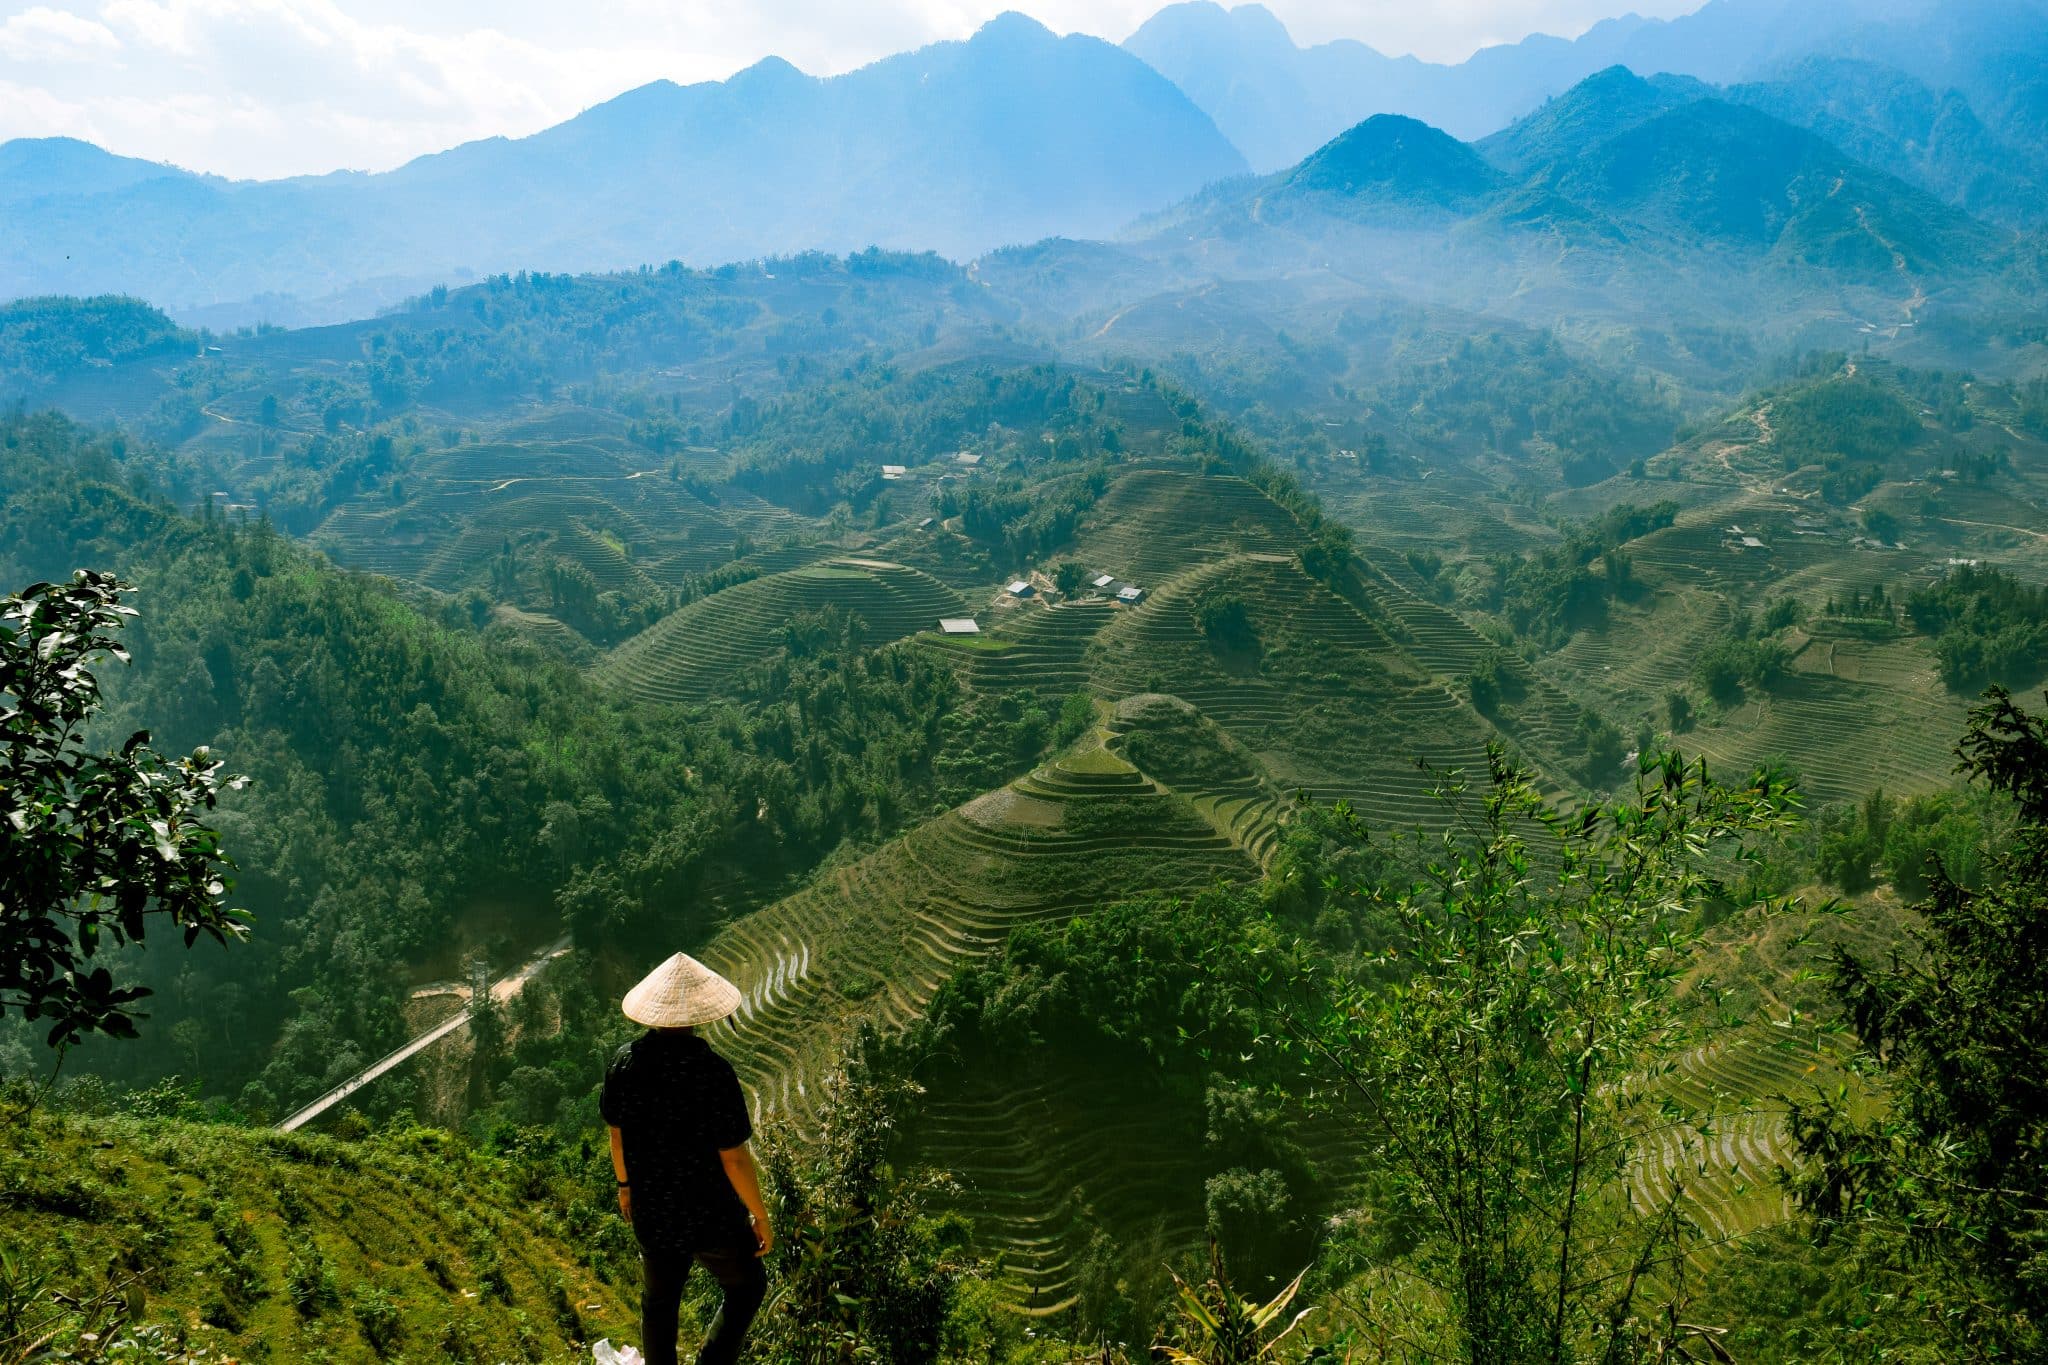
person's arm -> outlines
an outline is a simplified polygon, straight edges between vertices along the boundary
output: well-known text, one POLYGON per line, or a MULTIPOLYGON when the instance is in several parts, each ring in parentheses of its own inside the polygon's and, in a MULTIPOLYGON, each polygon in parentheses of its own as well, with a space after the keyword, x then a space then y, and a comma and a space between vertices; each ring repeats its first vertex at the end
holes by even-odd
POLYGON ((737 1147, 721 1150, 720 1156, 725 1172, 735 1191, 752 1216, 757 1247, 757 1257, 765 1257, 773 1247, 773 1233, 760 1189, 757 1169, 749 1147, 743 1143, 737 1147))
POLYGON ((621 1130, 616 1126, 608 1126, 612 1162, 618 1187, 618 1198, 621 1215, 629 1224, 632 1220, 631 1194, 629 1185, 621 1130))

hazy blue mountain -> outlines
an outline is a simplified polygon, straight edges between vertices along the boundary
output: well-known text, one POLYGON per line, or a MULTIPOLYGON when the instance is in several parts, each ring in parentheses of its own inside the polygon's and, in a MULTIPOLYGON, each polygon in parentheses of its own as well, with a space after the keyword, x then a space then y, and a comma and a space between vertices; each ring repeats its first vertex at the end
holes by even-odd
MULTIPOLYGON (((173 174, 123 180, 106 165, 66 153, 55 191, 0 228, 0 295, 134 293, 189 317, 196 308, 276 293, 314 299, 342 293, 400 296, 434 280, 512 269, 583 270, 682 259, 697 265, 812 249, 843 251, 875 244, 965 255, 1052 235, 1097 236, 1246 167, 1238 153, 1184 93, 1129 53, 1089 37, 1058 37, 1022 15, 1003 15, 966 42, 937 44, 833 79, 815 79, 772 59, 726 81, 682 87, 657 81, 529 138, 478 141, 383 173, 244 183, 173 174)), ((11 144, 0 156, 35 157, 11 144)))
POLYGON ((12 205, 47 196, 100 194, 121 190, 148 181, 166 178, 195 179, 190 173, 168 165, 114 155, 86 142, 62 137, 13 140, 0 145, 0 203, 12 205))
POLYGON ((1472 148, 1440 130, 1400 115, 1376 115, 1329 142, 1284 176, 1279 196, 1313 196, 1344 211, 1363 205, 1382 210, 1419 210, 1473 211, 1505 186, 1505 178, 1472 148))
POLYGON ((1981 218, 2016 226, 2039 225, 2048 215, 2048 158, 2036 147, 2015 146, 1985 125, 1966 97, 1953 88, 1940 93, 1901 70, 1872 62, 1816 57, 1798 63, 1773 80, 1730 86, 1726 97, 1812 131, 1868 164, 1880 166, 1981 218))
POLYGON ((1210 0, 1191 0, 1162 9, 1126 41, 1124 47, 1170 78, 1213 118, 1259 173, 1271 172, 1292 165, 1342 130, 1377 111, 1412 112, 1427 82, 1425 64, 1410 58, 1393 60, 1354 40, 1300 49, 1279 20, 1261 5, 1249 4, 1228 10, 1210 0))
POLYGON ((1926 298, 1958 282, 1987 280, 2012 263, 2009 236, 1804 130, 1687 78, 1642 79, 1617 68, 1599 73, 1477 147, 1405 116, 1377 115, 1348 130, 1287 171, 1218 185, 1142 225, 1134 243, 1214 275, 1320 269, 1440 303, 1548 317, 1651 307, 1730 319, 1759 304, 1782 312, 1793 298, 1831 297, 1845 314, 1912 320, 1926 298))
POLYGON ((1925 192, 1862 164, 1826 140, 1754 109, 1715 100, 1697 100, 1639 124, 1552 168, 1558 193, 1680 240, 1772 252, 1790 261, 1865 275, 1961 271, 1982 263, 1999 246, 1993 233, 1925 192))
POLYGON ((1539 35, 1515 44, 1484 49, 1462 64, 1446 65, 1387 56, 1358 41, 1340 41, 1299 48, 1275 15, 1256 3, 1228 9, 1209 0, 1192 0, 1163 9, 1129 38, 1124 46, 1182 86, 1260 170, 1280 169, 1374 112, 1405 113, 1467 140, 1490 134, 1596 71, 1621 63, 1649 70, 1742 70, 1790 0, 1715 0, 1690 24, 1694 31, 1677 48, 1691 54, 1688 66, 1665 65, 1662 57, 1644 62, 1668 26, 1632 14, 1602 22, 1574 41, 1539 35))
POLYGON ((1507 128, 1476 143, 1477 150, 1492 164, 1508 174, 1524 178, 1541 168, 1560 164, 1607 140, 1675 109, 1715 94, 1714 88, 1691 78, 1663 75, 1645 79, 1622 67, 1612 67, 1589 78, 1507 128))
POLYGON ((1861 58, 1894 66, 1937 90, 1960 89, 1993 131, 2018 146, 2048 144, 2048 9, 2042 0, 1712 0, 1694 13, 1664 22, 1631 15, 1599 23, 1575 40, 1541 36, 1483 50, 1457 66, 1388 57, 1356 41, 1298 47, 1272 13, 1255 4, 1228 9, 1205 0, 1162 9, 1126 42, 1126 47, 1182 86, 1261 171, 1278 170, 1372 113, 1406 113, 1469 141, 1495 132, 1593 74, 1616 65, 1644 74, 1686 75, 1718 85, 1764 79, 1814 55, 1861 58))

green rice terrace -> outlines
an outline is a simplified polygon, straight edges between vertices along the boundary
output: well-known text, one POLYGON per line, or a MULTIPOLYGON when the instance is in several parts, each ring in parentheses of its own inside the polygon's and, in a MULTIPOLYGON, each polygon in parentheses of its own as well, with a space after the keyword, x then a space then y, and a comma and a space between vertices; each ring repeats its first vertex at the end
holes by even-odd
POLYGON ((878 560, 850 558, 773 574, 737 585, 681 608, 610 653, 597 667, 596 676, 619 692, 648 701, 698 703, 712 699, 737 673, 768 658, 784 647, 784 627, 802 614, 834 608, 859 616, 867 643, 880 646, 935 627, 940 619, 961 614, 967 609, 960 595, 923 572, 878 560))
POLYGON ((866 857, 823 874, 814 885, 732 924, 705 947, 705 960, 746 987, 746 1001, 730 1025, 735 1060, 762 1109, 803 1122, 815 1099, 816 1080, 832 1065, 841 1043, 865 1020, 897 1028, 917 1018, 940 984, 963 963, 991 951, 1015 925, 1061 919, 1118 900, 1191 891, 1221 882, 1248 882, 1258 871, 1251 855, 1195 812, 1191 805, 1106 749, 1096 739, 999 790, 924 824, 866 857))

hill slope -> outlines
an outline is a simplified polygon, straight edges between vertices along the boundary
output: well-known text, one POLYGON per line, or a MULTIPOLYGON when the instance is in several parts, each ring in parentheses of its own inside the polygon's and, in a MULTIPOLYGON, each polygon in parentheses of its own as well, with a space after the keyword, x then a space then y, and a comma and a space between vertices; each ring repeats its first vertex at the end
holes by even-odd
POLYGON ((605 1189, 579 1177, 596 1171, 534 1149, 517 1160, 494 1157, 436 1130, 393 1131, 362 1142, 161 1118, 45 1114, 12 1130, 0 1159, 0 1234, 24 1276, 48 1273, 51 1288, 79 1295, 131 1279, 143 1320, 225 1358, 368 1362, 402 1355, 464 1360, 571 1359, 600 1336, 637 1337, 628 1286, 638 1277, 623 1223, 602 1216, 605 1189))

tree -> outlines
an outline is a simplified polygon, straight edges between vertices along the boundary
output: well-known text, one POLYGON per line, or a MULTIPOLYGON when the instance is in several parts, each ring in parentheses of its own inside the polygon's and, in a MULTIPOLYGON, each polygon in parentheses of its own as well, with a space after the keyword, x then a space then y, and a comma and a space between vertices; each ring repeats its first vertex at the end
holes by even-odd
POLYGON ((1205 595, 1196 607, 1195 618, 1198 629, 1213 644, 1223 649, 1238 650, 1256 648, 1258 641, 1249 607, 1242 597, 1235 593, 1224 592, 1205 595))
POLYGON ((1085 570, 1078 561, 1066 560, 1057 565, 1054 571, 1054 583, 1056 589, 1063 598, 1071 598, 1079 596, 1089 581, 1085 570))
POLYGON ((226 905, 231 865, 206 817, 222 789, 240 786, 203 747, 175 762, 151 749, 148 732, 137 732, 113 753, 90 750, 82 735, 103 700, 93 665, 106 658, 128 659, 113 634, 134 611, 120 601, 131 589, 110 575, 81 569, 66 586, 39 583, 0 601, 0 887, 0 1016, 17 1009, 28 1019, 50 1019, 47 1042, 54 1047, 78 1043, 88 1033, 134 1037, 135 1004, 151 992, 90 963, 103 946, 143 941, 151 919, 169 920, 190 947, 202 934, 222 943, 246 934, 246 918, 226 905))
MULTIPOLYGON (((1672 754, 1642 760, 1632 794, 1569 816, 1548 810, 1531 780, 1496 749, 1490 754, 1491 786, 1475 815, 1428 848, 1429 864, 1413 881, 1352 888, 1357 917, 1384 925, 1386 949, 1298 977, 1276 1005, 1277 1037, 1329 1076, 1380 1167, 1382 1214, 1421 1230, 1414 1255, 1362 1282, 1360 1310, 1389 1355, 1413 1354, 1401 1342, 1427 1341, 1426 1357, 1496 1365, 1632 1358, 1639 1352, 1690 1350, 1676 1312, 1696 1231, 1683 1214, 1684 1169, 1698 1160, 1712 1121, 1655 1090, 1660 1063, 1697 1041, 1707 996, 1679 993, 1702 928, 1700 909, 1726 894, 1710 868, 1789 819, 1789 793, 1764 774, 1733 790, 1672 754), (1652 1154, 1676 1142, 1681 1159, 1660 1170, 1652 1154)), ((1465 816, 1464 792, 1453 783, 1442 794, 1465 816)))
POLYGON ((936 1361, 957 1286, 964 1276, 965 1225, 927 1212, 939 1178, 918 1173, 900 1175, 890 1162, 900 1119, 923 1091, 884 1068, 876 1034, 863 1027, 841 1067, 825 1080, 816 1140, 801 1151, 780 1140, 766 1143, 765 1185, 778 1242, 772 1259, 779 1292, 756 1332, 756 1352, 779 1365, 832 1365, 851 1360, 881 1360, 907 1365, 936 1361))
POLYGON ((1911 1290, 1903 1301, 1926 1304, 1944 1359, 2042 1359, 2048 1351, 2048 1005, 2048 720, 2023 712, 1998 688, 1971 715, 1958 749, 1960 768, 2016 807, 2016 829, 1979 890, 1963 885, 1938 852, 1928 858, 1929 897, 1911 947, 1876 963, 1844 947, 1833 955, 1832 985, 1861 1044, 1861 1060, 1892 1100, 1880 1114, 1859 1113, 1844 1091, 1793 1102, 1788 1124, 1803 1160, 1792 1187, 1821 1237, 1853 1240, 1871 1273, 1911 1290))

